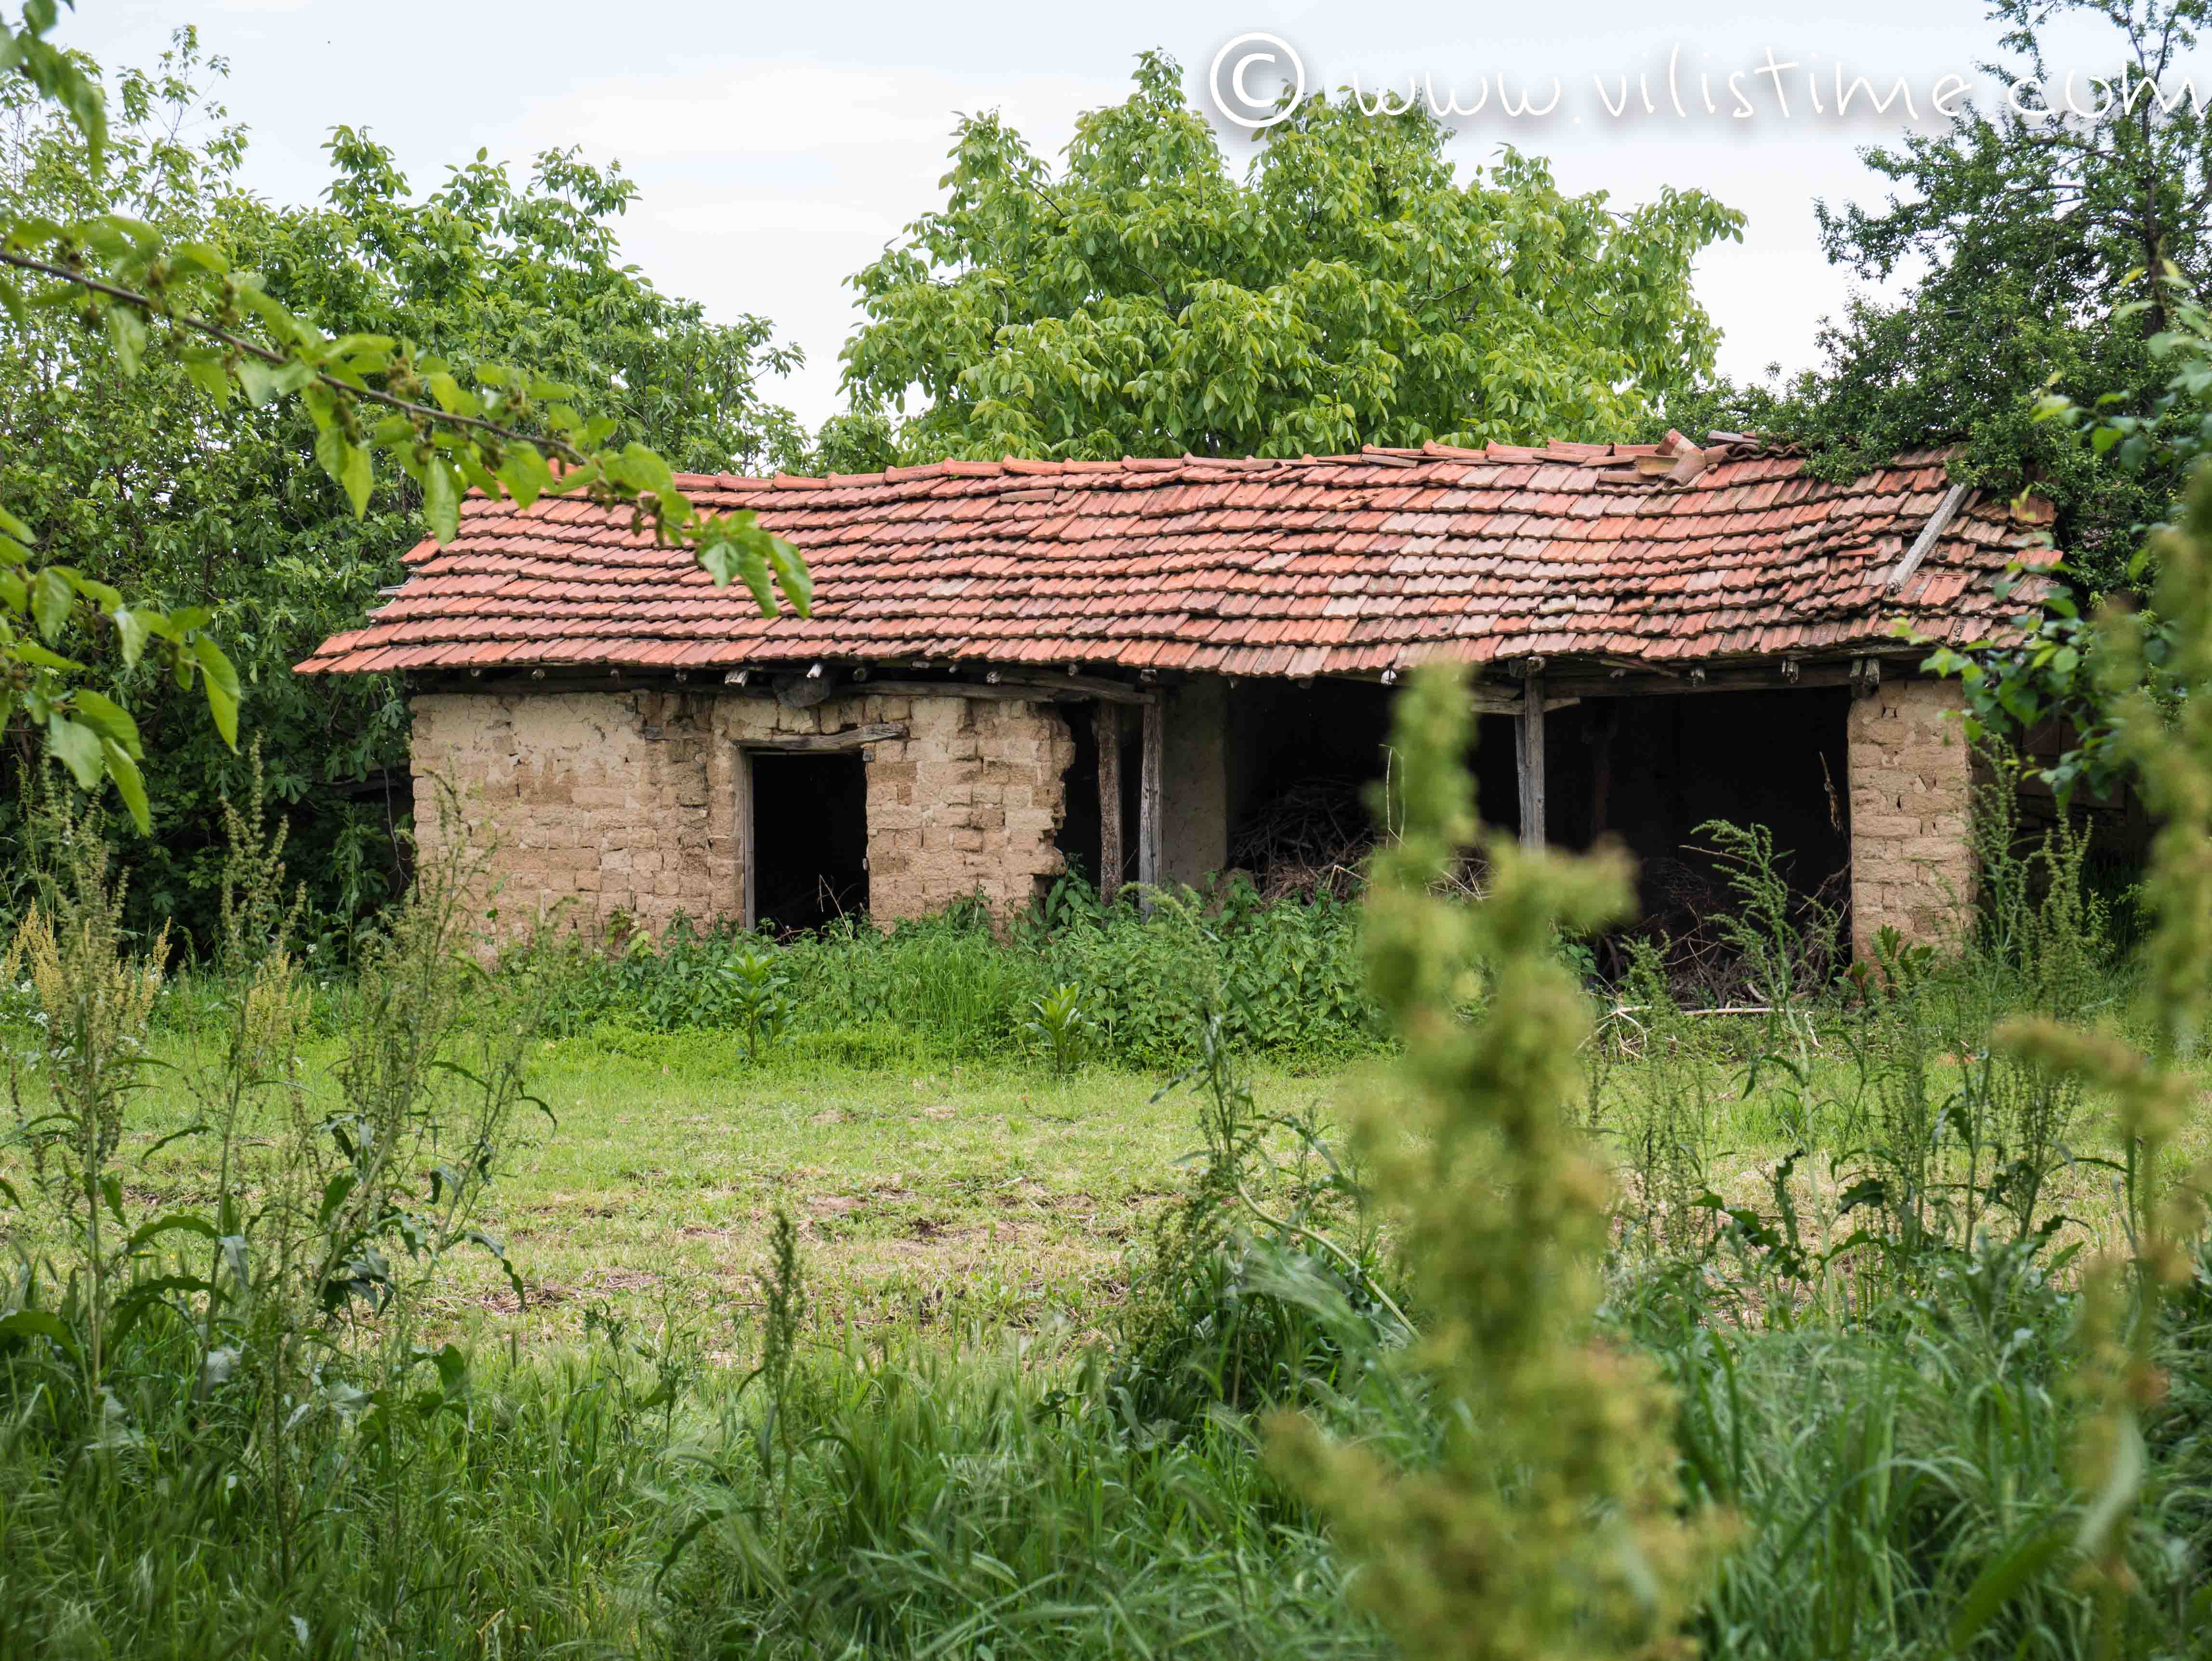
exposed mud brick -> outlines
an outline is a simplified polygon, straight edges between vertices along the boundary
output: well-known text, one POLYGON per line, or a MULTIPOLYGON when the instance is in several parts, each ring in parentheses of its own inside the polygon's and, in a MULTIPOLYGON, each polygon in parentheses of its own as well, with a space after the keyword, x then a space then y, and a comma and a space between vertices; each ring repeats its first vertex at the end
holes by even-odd
POLYGON ((1964 704, 1960 688, 1947 680, 1885 683, 1875 696, 1852 703, 1848 722, 1854 952, 1870 957, 1875 936, 1883 927, 1893 927, 1908 940, 1942 946, 1957 944, 1973 896, 1974 870, 1970 833, 1972 757, 1957 717, 1964 704))

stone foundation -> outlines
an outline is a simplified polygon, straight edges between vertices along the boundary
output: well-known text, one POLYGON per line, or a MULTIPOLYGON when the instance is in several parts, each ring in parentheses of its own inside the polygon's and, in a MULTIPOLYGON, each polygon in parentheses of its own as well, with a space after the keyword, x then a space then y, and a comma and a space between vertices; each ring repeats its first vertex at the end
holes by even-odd
POLYGON ((1971 753, 1956 715, 1964 707, 1962 690, 1953 681, 1911 681, 1883 684, 1872 697, 1853 701, 1848 719, 1853 944, 1856 956, 1870 956, 1877 932, 1890 926, 1910 940, 1942 946, 1956 943, 1972 900, 1974 873, 1970 830, 1972 800, 1971 753))
POLYGON ((867 800, 871 913, 883 922, 914 917, 977 895, 1000 916, 1020 910, 1063 866, 1054 843, 1073 746, 1065 721, 1051 703, 925 696, 842 696, 801 711, 763 697, 713 692, 470 693, 421 695, 412 702, 416 837, 424 862, 451 856, 458 842, 445 805, 457 810, 496 886, 501 934, 522 934, 546 920, 596 930, 623 916, 658 931, 680 912, 696 921, 744 918, 748 743, 894 721, 908 726, 908 738, 870 745, 867 800))

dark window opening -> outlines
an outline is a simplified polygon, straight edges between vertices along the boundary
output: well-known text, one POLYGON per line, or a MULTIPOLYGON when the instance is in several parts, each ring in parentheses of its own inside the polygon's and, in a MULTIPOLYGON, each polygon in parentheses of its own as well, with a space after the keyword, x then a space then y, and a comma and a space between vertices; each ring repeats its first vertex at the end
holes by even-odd
POLYGON ((1474 783, 1478 817, 1485 825, 1518 837, 1521 830, 1520 781, 1516 747, 1517 717, 1510 715, 1480 715, 1476 719, 1476 745, 1468 763, 1474 783))
POLYGON ((1060 709, 1068 726, 1073 745, 1073 758, 1064 775, 1064 812, 1054 842, 1069 873, 1096 888, 1098 881, 1102 842, 1102 820, 1099 799, 1099 756, 1093 704, 1063 704, 1060 709))
POLYGON ((823 754, 750 753, 750 800, 753 915, 757 923, 772 923, 780 930, 811 929, 868 908, 866 766, 858 751, 823 754))

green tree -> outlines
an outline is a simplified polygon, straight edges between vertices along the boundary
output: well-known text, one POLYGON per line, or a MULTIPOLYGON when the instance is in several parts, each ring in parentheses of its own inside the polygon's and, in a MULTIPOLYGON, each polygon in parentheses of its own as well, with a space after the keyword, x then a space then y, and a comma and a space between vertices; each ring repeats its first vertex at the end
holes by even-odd
POLYGON ((1988 104, 1966 106, 1946 130, 1864 151, 1866 164, 1892 188, 1881 205, 1819 209, 1827 257, 1863 279, 1919 273, 1894 304, 1860 297, 1821 332, 1826 366, 1778 390, 1753 388, 1677 404, 1672 418, 1784 434, 1814 447, 1821 470, 1840 477, 1933 439, 1966 441, 1954 476, 2011 490, 2031 479, 2060 508, 2056 535, 2078 582, 2093 593, 2132 586, 2129 562, 2179 494, 2182 475, 2172 464, 2118 469, 2036 416, 2046 388, 2103 412, 2148 414, 2166 392, 2168 374, 2150 344, 2176 328, 2178 301, 2212 299, 2212 124, 2187 79, 2208 0, 1996 0, 1989 15, 2001 27, 1999 59, 1984 67, 2004 90, 1988 104), (2066 80, 2046 42, 2083 15, 2106 23, 2116 63, 2094 85, 2076 76, 2073 98, 2098 113, 2058 119, 2032 113, 2066 100, 2066 80), (2143 293, 2147 305, 2115 307, 2130 293, 2143 293), (2172 279, 2138 288, 2141 273, 2172 279))
MULTIPOLYGON (((384 149, 344 127, 329 143, 335 177, 322 205, 297 210, 257 200, 237 185, 246 139, 203 88, 224 70, 184 30, 155 71, 118 76, 99 146, 27 76, 0 80, 0 222, 47 244, 37 263, 66 273, 0 338, 0 500, 37 532, 26 557, 143 599, 222 636, 264 747, 270 798, 285 811, 319 913, 342 924, 382 900, 399 873, 392 830, 404 816, 405 713, 395 676, 305 686, 289 667, 329 631, 355 624, 430 518, 448 513, 462 484, 487 482, 494 445, 514 486, 545 488, 544 459, 569 437, 639 439, 675 467, 771 467, 797 458, 802 437, 789 415, 759 396, 758 378, 796 362, 757 317, 715 325, 696 304, 665 296, 619 260, 613 224, 635 192, 622 173, 550 151, 520 184, 481 155, 418 201, 384 149), (259 338, 296 345, 289 329, 403 365, 428 408, 477 447, 405 455, 379 479, 368 467, 374 433, 331 387, 304 382, 282 397, 296 372, 228 345, 158 350, 165 325, 133 343, 129 319, 154 313, 88 300, 82 283, 103 259, 160 264, 151 247, 173 251, 157 301, 179 282, 174 251, 188 249, 185 284, 247 283, 259 338), (105 257, 73 226, 113 236, 113 215, 137 225, 105 257), (511 445, 484 425, 493 386, 506 398, 511 445), (538 397, 496 366, 529 362, 538 397), (236 372, 257 397, 217 396, 236 372), (76 266, 56 258, 73 234, 76 266)), ((149 693, 153 667, 126 668, 95 625, 87 666, 117 681, 98 697, 140 710, 138 756, 154 837, 134 851, 133 904, 144 914, 204 922, 216 879, 216 802, 239 776, 229 737, 149 693)), ((18 757, 37 756, 40 735, 17 723, 18 757)), ((405 415, 406 448, 438 422, 405 415)), ((92 64, 61 59, 92 87, 92 64)))
POLYGON ((1207 122, 1184 100, 1177 64, 1149 52, 1127 101, 1086 114, 1057 175, 994 113, 963 121, 943 204, 853 281, 868 319, 844 349, 845 386, 864 417, 919 397, 923 406, 894 434, 878 416, 850 453, 982 458, 1323 453, 1382 444, 1620 436, 1661 398, 1711 368, 1718 332, 1690 293, 1692 259, 1717 237, 1739 235, 1741 216, 1697 192, 1674 192, 1623 214, 1601 194, 1565 196, 1542 161, 1505 151, 1492 167, 1455 178, 1443 128, 1422 107, 1390 118, 1316 100, 1271 131, 1242 183, 1233 177, 1207 122))

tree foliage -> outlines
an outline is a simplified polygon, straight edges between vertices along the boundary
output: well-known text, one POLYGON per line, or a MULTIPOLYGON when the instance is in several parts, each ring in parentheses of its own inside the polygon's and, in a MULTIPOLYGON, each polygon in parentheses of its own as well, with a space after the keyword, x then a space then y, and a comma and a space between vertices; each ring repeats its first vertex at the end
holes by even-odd
MULTIPOLYGON (((236 179, 246 140, 205 88, 225 70, 184 30, 155 72, 124 72, 105 100, 94 65, 61 56, 55 76, 77 76, 92 100, 58 101, 31 76, 0 79, 0 220, 9 322, 0 336, 0 500, 15 514, 22 581, 78 582, 77 672, 46 667, 46 705, 64 697, 65 725, 14 733, 24 760, 49 749, 94 782, 72 720, 144 775, 140 796, 112 755, 108 769, 155 835, 135 855, 134 905, 202 922, 216 876, 210 829, 240 766, 230 748, 238 700, 265 741, 270 796, 287 813, 322 916, 342 924, 385 898, 396 875, 392 830, 404 815, 404 709, 395 676, 302 684, 289 670, 326 633, 356 624, 424 526, 446 536, 468 485, 518 496, 574 490, 636 504, 642 519, 771 605, 773 581, 803 607, 805 577, 789 550, 744 520, 695 515, 670 471, 771 465, 795 455, 801 438, 788 413, 761 399, 757 380, 796 361, 757 317, 718 325, 621 264, 613 226, 635 189, 620 173, 549 151, 521 182, 480 155, 419 199, 382 147, 343 126, 328 143, 335 177, 320 205, 290 209, 249 196, 236 179), (164 619, 218 704, 216 731, 159 697, 121 615, 164 619)), ((51 9, 29 8, 16 49, 46 52, 51 9)))
POLYGON ((1750 427, 1806 441, 1822 470, 1841 478, 1932 439, 1965 441, 1953 476, 2011 490, 2030 479, 2060 508, 2057 538, 2079 581, 2093 593, 2130 587, 2129 562, 2179 495, 2182 474, 2171 465, 2116 470, 2037 417, 2046 390, 2110 415, 2150 414, 2168 379, 2150 344, 2177 326, 2177 302, 2212 301, 2212 125, 2201 99, 2183 95, 2208 0, 1995 0, 2001 57, 1984 67, 2005 91, 1990 105, 1966 105, 1947 130, 1864 150, 1866 164, 1892 187, 1881 205, 1819 210, 1827 257, 1863 280, 1913 279, 1895 304, 1861 296, 1821 332, 1826 365, 1781 388, 1728 389, 1670 411, 1675 421, 1750 427), (2057 119, 2039 113, 2066 95, 2046 42, 2076 17, 2104 20, 2118 63, 2094 91, 2077 76, 2075 104, 2099 113, 2057 119), (2124 307, 2142 274, 2173 279, 2149 288, 2147 305, 2124 307))
POLYGON ((1691 263, 1715 239, 1739 234, 1742 217, 1698 192, 1672 192, 1624 214, 1600 194, 1563 195, 1544 162, 1508 151, 1461 179, 1444 150, 1449 134, 1423 107, 1388 118, 1316 100, 1269 132, 1244 179, 1235 179, 1207 122, 1185 101, 1176 62, 1146 53, 1127 101, 1087 113, 1057 174, 994 113, 961 122, 943 203, 854 281, 867 319, 845 348, 845 382, 860 418, 835 434, 844 458, 1023 455, 1095 459, 1175 453, 1292 455, 1390 444, 1619 436, 1657 400, 1710 369, 1719 332, 1690 294, 1691 263), (915 395, 923 407, 895 435, 882 413, 915 395))

